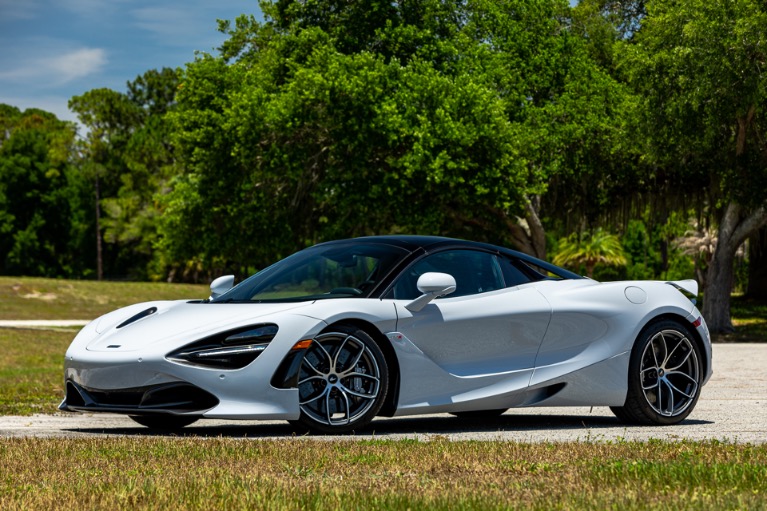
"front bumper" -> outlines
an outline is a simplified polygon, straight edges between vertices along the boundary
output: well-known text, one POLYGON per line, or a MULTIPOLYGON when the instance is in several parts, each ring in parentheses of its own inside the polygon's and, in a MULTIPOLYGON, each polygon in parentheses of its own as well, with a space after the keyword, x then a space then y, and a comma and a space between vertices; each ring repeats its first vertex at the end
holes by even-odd
POLYGON ((208 418, 237 419, 298 419, 300 415, 298 390, 294 388, 276 388, 270 383, 273 375, 295 342, 305 336, 314 336, 325 324, 313 318, 291 315, 267 348, 250 364, 241 369, 225 370, 182 364, 165 359, 166 354, 183 345, 176 337, 147 344, 144 349, 136 351, 92 351, 87 348, 91 335, 84 331, 82 340, 76 338, 66 355, 64 376, 67 394, 59 409, 71 411, 106 412, 142 415, 162 413, 199 415, 208 418))
POLYGON ((220 402, 215 396, 196 386, 183 382, 161 384, 144 387, 109 390, 87 389, 71 381, 66 383, 66 397, 59 407, 60 410, 69 411, 124 413, 139 415, 156 414, 191 414, 198 415, 217 406, 220 402))

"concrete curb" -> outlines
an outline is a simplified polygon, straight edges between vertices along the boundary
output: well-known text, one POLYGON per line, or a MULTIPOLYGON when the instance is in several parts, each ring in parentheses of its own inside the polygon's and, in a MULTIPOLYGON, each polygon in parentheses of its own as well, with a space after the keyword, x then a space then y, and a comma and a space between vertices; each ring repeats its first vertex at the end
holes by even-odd
POLYGON ((89 323, 92 320, 0 320, 0 328, 37 328, 60 327, 82 327, 89 323))

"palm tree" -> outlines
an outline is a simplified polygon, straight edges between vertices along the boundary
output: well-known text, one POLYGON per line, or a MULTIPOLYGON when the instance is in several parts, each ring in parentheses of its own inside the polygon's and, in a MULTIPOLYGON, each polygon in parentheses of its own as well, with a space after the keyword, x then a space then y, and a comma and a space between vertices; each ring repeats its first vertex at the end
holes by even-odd
POLYGON ((599 228, 593 232, 584 234, 581 238, 575 235, 560 240, 560 250, 553 260, 554 264, 562 266, 578 267, 585 266, 587 276, 592 279, 594 268, 599 264, 611 266, 623 266, 627 264, 627 259, 618 235, 611 234, 599 228))

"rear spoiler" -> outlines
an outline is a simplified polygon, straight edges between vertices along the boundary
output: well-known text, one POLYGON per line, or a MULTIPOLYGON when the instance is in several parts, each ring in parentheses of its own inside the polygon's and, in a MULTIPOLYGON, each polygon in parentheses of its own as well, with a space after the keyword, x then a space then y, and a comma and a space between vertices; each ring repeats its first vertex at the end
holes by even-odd
POLYGON ((687 280, 675 281, 667 281, 666 283, 680 290, 686 291, 694 296, 697 296, 699 287, 697 282, 691 278, 687 280))

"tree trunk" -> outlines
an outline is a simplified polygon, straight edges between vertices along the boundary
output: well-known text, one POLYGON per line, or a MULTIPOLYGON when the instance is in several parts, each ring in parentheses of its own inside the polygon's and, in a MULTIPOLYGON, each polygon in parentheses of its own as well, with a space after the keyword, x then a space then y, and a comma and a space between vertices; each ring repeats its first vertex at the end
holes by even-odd
POLYGON ((717 245, 708 270, 706 291, 704 296, 703 311, 710 331, 717 333, 728 333, 734 331, 730 313, 730 296, 732 289, 734 273, 733 265, 736 251, 745 240, 767 222, 767 208, 761 207, 749 215, 742 215, 742 206, 729 202, 719 226, 717 245))
POLYGON ((525 225, 511 221, 508 223, 514 245, 520 251, 541 259, 546 259, 546 247, 545 230, 539 217, 540 201, 540 197, 536 196, 528 200, 525 206, 525 225))
POLYGON ((103 280, 103 266, 102 243, 102 237, 100 229, 100 184, 98 176, 96 176, 95 184, 96 206, 95 212, 97 255, 97 280, 99 281, 103 280))
POLYGON ((763 227, 752 235, 749 240, 749 268, 748 283, 746 297, 757 299, 767 299, 767 227, 763 227))

